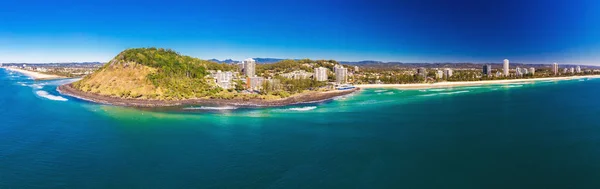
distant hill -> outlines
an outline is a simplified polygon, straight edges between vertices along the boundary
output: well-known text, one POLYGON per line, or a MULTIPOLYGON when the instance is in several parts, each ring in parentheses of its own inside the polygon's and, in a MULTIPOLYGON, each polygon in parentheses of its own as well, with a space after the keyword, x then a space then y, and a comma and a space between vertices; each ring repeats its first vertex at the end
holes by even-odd
POLYGON ((214 62, 181 55, 171 50, 152 48, 137 48, 135 49, 128 49, 122 52, 95 72, 74 83, 73 87, 82 91, 107 96, 134 99, 145 99, 174 100, 207 97, 213 95, 221 90, 207 82, 204 77, 208 74, 207 69, 231 70, 236 66, 220 64, 214 62))

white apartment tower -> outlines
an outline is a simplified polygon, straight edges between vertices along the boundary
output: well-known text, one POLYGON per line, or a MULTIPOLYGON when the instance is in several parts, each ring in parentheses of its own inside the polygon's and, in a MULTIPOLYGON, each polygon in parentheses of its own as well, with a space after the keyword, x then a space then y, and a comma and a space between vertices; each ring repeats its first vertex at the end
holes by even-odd
POLYGON ((504 59, 503 64, 503 72, 504 76, 509 76, 509 61, 508 59, 504 59))
POLYGON ((244 69, 244 74, 248 77, 254 77, 255 75, 255 71, 256 63, 254 59, 250 58, 247 59, 243 61, 244 69))
POLYGON ((328 80, 328 76, 327 73, 328 69, 323 67, 319 67, 314 69, 315 73, 314 75, 315 79, 315 80, 320 81, 326 81, 328 80))
POLYGON ((336 83, 341 84, 345 84, 347 81, 347 69, 340 65, 336 65, 334 68, 334 70, 336 77, 336 83))

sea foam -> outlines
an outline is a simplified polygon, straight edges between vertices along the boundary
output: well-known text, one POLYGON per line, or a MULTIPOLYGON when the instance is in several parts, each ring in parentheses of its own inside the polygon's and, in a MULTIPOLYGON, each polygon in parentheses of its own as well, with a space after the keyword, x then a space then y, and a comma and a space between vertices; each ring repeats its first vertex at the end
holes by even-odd
POLYGON ((313 110, 317 108, 316 106, 305 106, 307 107, 302 107, 290 108, 287 110, 296 111, 306 111, 313 110))
POLYGON ((187 107, 182 109, 187 110, 233 110, 238 108, 236 107, 231 106, 215 107, 208 107, 203 106, 199 107, 187 107))
POLYGON ((69 100, 61 96, 58 96, 52 95, 45 91, 39 90, 37 91, 36 92, 36 93, 38 96, 52 100, 59 101, 66 101, 69 100))

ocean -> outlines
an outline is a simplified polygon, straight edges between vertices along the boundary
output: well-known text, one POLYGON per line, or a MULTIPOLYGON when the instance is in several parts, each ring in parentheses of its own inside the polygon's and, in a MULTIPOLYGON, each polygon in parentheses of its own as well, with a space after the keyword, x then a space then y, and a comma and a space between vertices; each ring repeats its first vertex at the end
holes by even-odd
POLYGON ((510 84, 419 90, 371 89, 325 102, 273 108, 187 107, 176 110, 145 110, 96 104, 61 95, 56 90, 57 86, 74 80, 33 81, 19 74, 0 69, 0 188, 283 188, 450 188, 454 189, 487 188, 600 188, 600 79, 588 79, 560 81, 526 82, 510 84))

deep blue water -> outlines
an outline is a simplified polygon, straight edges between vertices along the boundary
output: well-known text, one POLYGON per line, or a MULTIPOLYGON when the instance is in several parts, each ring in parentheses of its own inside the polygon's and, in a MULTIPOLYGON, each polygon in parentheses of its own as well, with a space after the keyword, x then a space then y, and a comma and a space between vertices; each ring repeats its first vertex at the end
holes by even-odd
POLYGON ((141 110, 93 104, 58 94, 55 86, 69 81, 33 81, 23 76, 0 69, 0 188, 458 188, 600 188, 600 79, 526 83, 423 90, 365 90, 357 94, 322 103, 278 108, 166 112, 141 110))

